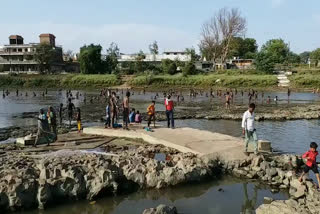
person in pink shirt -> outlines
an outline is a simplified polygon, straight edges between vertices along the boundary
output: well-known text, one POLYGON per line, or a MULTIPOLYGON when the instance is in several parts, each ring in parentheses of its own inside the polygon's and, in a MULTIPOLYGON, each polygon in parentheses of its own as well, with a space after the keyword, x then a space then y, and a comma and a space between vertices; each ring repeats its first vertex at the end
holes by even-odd
POLYGON ((142 121, 141 115, 139 111, 138 110, 135 116, 135 123, 141 123, 142 121))
POLYGON ((310 145, 310 150, 303 154, 302 157, 302 158, 307 160, 306 164, 304 167, 304 171, 301 176, 300 175, 299 181, 302 182, 303 176, 311 170, 315 173, 318 183, 318 187, 319 189, 320 180, 318 168, 316 160, 316 156, 318 155, 317 147, 319 146, 314 142, 313 141, 310 145))
POLYGON ((171 101, 171 97, 169 94, 168 96, 165 100, 166 115, 167 117, 167 125, 169 129, 170 127, 170 120, 171 122, 171 128, 175 129, 174 128, 174 114, 173 116, 174 104, 172 100, 171 101))

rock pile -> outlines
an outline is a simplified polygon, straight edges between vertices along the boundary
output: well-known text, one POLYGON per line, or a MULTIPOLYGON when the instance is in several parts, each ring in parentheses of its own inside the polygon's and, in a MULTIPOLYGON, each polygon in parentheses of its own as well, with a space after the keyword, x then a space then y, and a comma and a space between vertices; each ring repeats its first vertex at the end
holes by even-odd
POLYGON ((162 204, 160 205, 159 206, 155 208, 145 209, 143 213, 141 214, 178 214, 176 207, 168 206, 162 204))
POLYGON ((248 160, 239 162, 239 161, 224 163, 226 172, 231 173, 238 177, 244 178, 257 179, 271 186, 276 190, 279 189, 289 189, 290 199, 285 201, 274 201, 260 206, 256 211, 257 214, 286 213, 319 213, 320 207, 320 192, 317 191, 314 185, 311 181, 307 181, 300 183, 296 174, 296 171, 303 165, 303 161, 298 156, 292 155, 284 155, 269 157, 260 156, 254 157, 248 160))
POLYGON ((41 209, 53 203, 57 203, 60 201, 86 199, 90 200, 105 195, 133 191, 142 188, 161 188, 186 182, 197 181, 208 176, 213 176, 213 169, 218 167, 217 161, 204 161, 192 154, 183 154, 171 149, 163 148, 158 146, 146 145, 133 150, 118 151, 116 155, 87 153, 67 151, 61 151, 49 154, 35 155, 8 152, 7 155, 0 158, 1 165, 0 168, 0 210, 40 207, 41 209), (165 161, 158 161, 154 159, 152 154, 161 151, 171 155, 168 155, 165 161))

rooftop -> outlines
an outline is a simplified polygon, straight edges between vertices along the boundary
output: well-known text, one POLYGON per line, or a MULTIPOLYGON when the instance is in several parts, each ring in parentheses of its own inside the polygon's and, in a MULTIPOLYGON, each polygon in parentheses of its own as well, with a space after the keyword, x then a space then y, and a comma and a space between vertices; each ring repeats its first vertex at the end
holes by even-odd
POLYGON ((10 34, 9 39, 23 39, 23 37, 19 35, 11 35, 10 34))
POLYGON ((52 37, 56 38, 53 34, 47 33, 42 33, 44 34, 40 34, 39 37, 52 37))

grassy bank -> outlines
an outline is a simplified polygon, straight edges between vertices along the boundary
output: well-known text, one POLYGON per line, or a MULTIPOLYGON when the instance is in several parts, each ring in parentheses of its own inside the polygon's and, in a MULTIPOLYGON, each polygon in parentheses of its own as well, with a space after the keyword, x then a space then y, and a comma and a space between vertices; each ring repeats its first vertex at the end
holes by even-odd
POLYGON ((67 75, 19 75, 15 76, 5 75, 0 75, 0 87, 3 88, 9 87, 10 88, 22 88, 20 87, 29 88, 88 88, 105 87, 109 87, 122 84, 116 75, 83 75, 69 74, 67 75))
POLYGON ((242 74, 233 75, 227 74, 216 73, 214 74, 186 76, 180 74, 171 76, 169 75, 145 75, 137 76, 128 83, 132 86, 137 87, 149 86, 152 87, 196 87, 207 88, 212 87, 249 88, 269 88, 277 86, 277 79, 274 75, 242 74))
POLYGON ((295 74, 289 77, 289 79, 291 82, 291 86, 295 87, 296 88, 319 88, 320 86, 320 69, 301 69, 295 74))

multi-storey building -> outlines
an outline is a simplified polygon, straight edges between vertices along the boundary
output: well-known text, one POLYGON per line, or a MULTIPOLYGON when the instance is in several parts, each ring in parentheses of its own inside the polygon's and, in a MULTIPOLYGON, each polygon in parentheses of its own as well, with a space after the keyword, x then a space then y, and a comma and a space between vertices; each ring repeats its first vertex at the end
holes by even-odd
POLYGON ((39 63, 35 60, 36 48, 41 44, 49 44, 55 51, 55 55, 51 66, 50 71, 57 71, 62 70, 64 65, 62 55, 62 47, 56 46, 55 41, 55 36, 52 34, 42 34, 38 37, 40 37, 40 43, 34 43, 24 44, 24 40, 22 36, 18 35, 11 35, 9 38, 9 44, 4 46, 0 47, 0 69, 4 72, 23 72, 39 72, 39 63))

